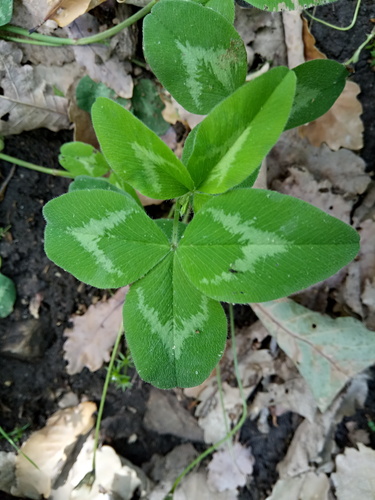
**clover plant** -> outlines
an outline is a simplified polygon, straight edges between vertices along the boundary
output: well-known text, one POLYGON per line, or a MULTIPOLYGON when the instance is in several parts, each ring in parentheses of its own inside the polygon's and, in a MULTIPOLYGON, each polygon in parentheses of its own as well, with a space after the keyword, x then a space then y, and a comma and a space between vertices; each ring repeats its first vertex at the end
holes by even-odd
POLYGON ((127 340, 136 368, 143 379, 161 388, 198 385, 207 377, 223 353, 227 332, 226 316, 219 301, 241 303, 267 301, 293 293, 330 276, 356 256, 359 247, 358 235, 351 227, 303 201, 274 192, 241 186, 253 174, 288 123, 297 123, 309 105, 309 99, 302 105, 301 96, 295 95, 298 72, 279 67, 239 87, 215 106, 188 139, 182 162, 152 131, 120 105, 106 98, 98 98, 92 109, 93 122, 104 157, 117 177, 147 196, 159 199, 176 199, 175 220, 152 220, 129 194, 101 179, 78 178, 71 186, 70 192, 49 202, 43 210, 46 219, 45 248, 49 258, 84 282, 100 288, 114 288, 131 284, 124 307, 124 324, 127 340), (179 222, 180 215, 188 205, 196 208, 190 224, 179 222))

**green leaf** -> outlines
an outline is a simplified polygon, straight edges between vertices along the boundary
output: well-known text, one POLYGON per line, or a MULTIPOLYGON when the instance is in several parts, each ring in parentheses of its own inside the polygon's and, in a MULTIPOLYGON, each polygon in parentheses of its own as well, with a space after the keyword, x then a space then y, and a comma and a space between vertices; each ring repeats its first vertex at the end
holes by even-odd
POLYGON ((153 71, 162 84, 184 108, 193 113, 206 114, 217 104, 245 82, 247 63, 246 51, 242 40, 232 25, 219 13, 193 1, 163 0, 154 6, 151 13, 143 20, 144 34, 143 39, 145 56, 153 71))
MULTIPOLYGON (((173 226, 174 224, 172 219, 156 219, 158 220, 154 220, 155 224, 164 232, 170 242, 171 244, 172 242, 173 230, 173 226)), ((178 238, 179 240, 186 229, 187 225, 179 221, 178 226, 178 238)))
POLYGON ((137 370, 142 379, 164 389, 175 387, 189 387, 198 385, 204 381, 221 358, 224 350, 227 332, 226 318, 221 305, 202 294, 190 283, 183 272, 173 251, 166 258, 141 280, 131 286, 124 307, 124 325, 126 338, 137 370))
POLYGON ((272 336, 276 339, 278 344, 293 361, 311 389, 320 411, 325 412, 336 396, 353 377, 374 363, 375 355, 375 337, 374 332, 368 330, 360 321, 349 317, 333 319, 328 316, 310 310, 290 300, 285 300, 259 304, 251 304, 254 311, 272 336))
POLYGON ((328 111, 343 91, 348 73, 347 69, 341 64, 331 60, 318 59, 304 63, 293 69, 296 75, 297 79, 296 93, 291 112, 288 122, 285 128, 287 130, 299 126, 316 119, 328 111))
POLYGON ((14 303, 16 299, 16 288, 13 281, 9 278, 0 273, 0 318, 4 318, 8 316, 13 310, 14 303))
POLYGON ((0 26, 6 25, 7 24, 11 21, 13 10, 13 0, 1 0, 0 5, 0 26))
POLYGON ((226 18, 233 25, 235 14, 235 3, 231 0, 195 0, 196 2, 201 4, 216 11, 226 18))
POLYGON ((77 103, 78 107, 87 112, 91 114, 91 109, 97 97, 106 97, 111 99, 123 106, 130 106, 130 101, 124 98, 117 97, 115 92, 104 84, 100 82, 98 83, 93 80, 88 76, 84 76, 79 82, 76 89, 76 95, 77 103))
POLYGON ((133 187, 122 179, 118 177, 118 176, 115 172, 111 172, 110 177, 109 175, 108 181, 114 186, 127 193, 136 201, 139 206, 143 208, 143 206, 136 191, 135 191, 133 187))
POLYGON ((273 0, 244 0, 249 4, 260 9, 273 11, 292 10, 301 10, 306 9, 310 7, 331 3, 338 0, 273 0))
POLYGON ((132 103, 134 115, 159 136, 165 134, 170 126, 163 118, 161 113, 165 106, 160 97, 155 83, 148 79, 141 79, 135 87, 133 93, 132 103))
POLYGON ((94 127, 104 155, 106 159, 119 178, 127 182, 144 195, 157 199, 166 199, 180 196, 193 189, 193 182, 186 168, 161 139, 128 111, 112 101, 104 98, 98 98, 92 109, 92 116, 94 127))
POLYGON ((81 142, 72 142, 61 145, 60 154, 58 158, 60 165, 75 176, 82 175, 87 175, 93 177, 99 177, 107 173, 110 168, 103 155, 92 146, 81 142))
POLYGON ((216 197, 206 203, 189 225, 177 250, 184 271, 193 284, 202 292, 215 299, 235 303, 260 302, 286 296, 332 275, 354 258, 359 250, 359 237, 355 230, 342 222, 301 200, 274 192, 255 189, 237 189, 216 197))
POLYGON ((43 211, 47 222, 45 237, 45 252, 51 260, 83 282, 99 288, 116 288, 132 282, 140 278, 156 265, 170 250, 170 244, 164 234, 136 203, 132 198, 115 192, 102 190, 83 190, 68 193, 48 202, 43 211))
POLYGON ((193 149, 188 160, 187 167, 199 191, 206 193, 221 193, 244 181, 260 164, 264 157, 275 143, 283 130, 288 119, 292 104, 295 90, 295 76, 293 72, 284 67, 278 67, 244 85, 213 109, 210 113, 201 123, 189 147, 193 149))

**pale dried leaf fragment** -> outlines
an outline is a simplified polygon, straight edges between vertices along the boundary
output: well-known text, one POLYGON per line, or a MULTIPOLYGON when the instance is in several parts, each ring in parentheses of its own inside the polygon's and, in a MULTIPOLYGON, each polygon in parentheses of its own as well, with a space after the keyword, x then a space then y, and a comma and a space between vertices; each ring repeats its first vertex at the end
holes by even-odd
POLYGON ((0 98, 0 135, 18 134, 25 131, 43 127, 55 131, 69 128, 69 121, 67 113, 67 98, 53 95, 52 91, 47 88, 46 82, 38 78, 32 66, 28 65, 21 65, 23 55, 21 50, 7 42, 0 40, 0 87, 4 90, 0 98))
MULTIPOLYGON (((324 144, 320 147, 316 147, 310 144, 307 140, 300 137, 296 130, 291 130, 283 133, 278 142, 267 157, 267 161, 269 173, 269 181, 272 188, 274 188, 273 181, 286 176, 287 172, 290 167, 299 168, 304 168, 313 174, 314 178, 317 182, 328 180, 333 187, 335 192, 344 195, 346 201, 348 199, 357 201, 358 194, 364 194, 370 184, 371 180, 370 176, 365 172, 366 165, 363 159, 358 155, 347 149, 341 149, 338 151, 332 151, 324 144)), ((368 201, 372 205, 372 199, 368 201)))
POLYGON ((280 347, 293 361, 311 389, 319 409, 323 412, 327 409, 337 395, 349 381, 353 377, 371 365, 375 358, 375 336, 360 321, 349 317, 333 319, 328 316, 308 310, 289 299, 280 299, 272 302, 252 304, 253 309, 266 328, 275 338, 280 347))
MULTIPOLYGON (((120 60, 119 56, 109 46, 97 45, 89 45, 87 46, 74 46, 73 49, 77 63, 86 69, 90 78, 97 82, 102 82, 110 88, 120 97, 127 98, 131 98, 133 93, 133 80, 130 74, 132 68, 130 63, 120 60)), ((99 33, 99 25, 96 19, 89 14, 85 14, 78 19, 75 23, 66 28, 71 38, 79 38, 99 33)))
POLYGON ((375 497, 375 451, 359 443, 357 451, 355 448, 346 448, 345 453, 337 456, 336 461, 337 472, 331 475, 336 489, 336 495, 338 500, 352 500, 359 497, 362 500, 373 500, 375 497))
POLYGON ((304 57, 304 47, 302 38, 303 26, 300 12, 296 11, 283 11, 282 15, 285 37, 285 41, 287 49, 288 67, 292 69, 305 62, 304 57))
POLYGON ((122 320, 122 306, 129 288, 128 286, 119 289, 113 297, 105 302, 100 302, 90 306, 85 314, 81 316, 72 317, 73 327, 64 331, 64 335, 68 338, 64 345, 64 359, 68 361, 67 372, 71 375, 80 372, 85 366, 91 371, 97 371, 104 362, 108 362, 110 358, 110 353, 118 333, 122 320))
MULTIPOLYGON (((238 497, 238 491, 236 490, 217 492, 211 491, 208 484, 206 475, 202 472, 196 472, 198 473, 191 474, 185 479, 177 489, 174 495, 174 500, 190 500, 194 499, 205 500, 236 500, 238 497)), ((161 498, 157 500, 165 500, 161 498)))
POLYGON ((79 436, 87 434, 92 428, 94 424, 94 414, 97 406, 92 402, 84 402, 77 406, 57 411, 49 418, 45 427, 33 433, 21 448, 23 455, 18 455, 16 461, 16 483, 11 491, 13 495, 26 497, 31 499, 48 498, 54 481, 60 473, 79 436), (33 460, 38 468, 27 460, 24 455, 33 460))
POLYGON ((81 480, 92 471, 92 466, 94 443, 94 437, 90 436, 86 441, 72 467, 64 484, 53 490, 49 500, 109 500, 113 499, 120 500, 130 500, 134 497, 135 489, 142 493, 141 498, 145 498, 144 491, 147 487, 135 468, 128 462, 123 459, 109 446, 105 445, 98 449, 96 455, 96 459, 95 480, 90 487, 81 480))
POLYGON ((65 27, 71 23, 80 16, 107 0, 60 0, 56 2, 51 11, 47 14, 46 19, 51 19, 57 23, 61 27, 65 27))
POLYGON ((302 137, 306 137, 312 145, 319 146, 325 142, 334 152, 343 147, 352 150, 360 150, 363 146, 363 135, 364 127, 360 117, 363 111, 362 106, 357 96, 360 92, 360 86, 351 81, 347 81, 343 92, 329 111, 319 118, 299 128, 299 132, 302 137))
POLYGON ((337 425, 343 418, 354 414, 357 408, 362 408, 367 397, 368 391, 368 382, 366 377, 361 374, 353 379, 346 390, 341 393, 333 402, 326 412, 322 413, 318 411, 313 421, 305 420, 301 423, 294 434, 292 441, 285 457, 278 465, 277 469, 281 479, 292 477, 305 473, 311 469, 311 464, 315 463, 325 470, 332 470, 332 454, 335 444, 334 439, 337 425))
POLYGON ((236 490, 237 487, 245 486, 246 482, 253 471, 253 466, 255 461, 250 449, 237 442, 232 446, 214 453, 212 459, 208 465, 208 486, 215 491, 220 492, 227 490, 236 490))
POLYGON ((265 500, 329 500, 329 496, 330 484, 327 475, 323 473, 316 474, 315 472, 308 472, 300 476, 284 479, 279 479, 274 487, 271 495, 265 500))

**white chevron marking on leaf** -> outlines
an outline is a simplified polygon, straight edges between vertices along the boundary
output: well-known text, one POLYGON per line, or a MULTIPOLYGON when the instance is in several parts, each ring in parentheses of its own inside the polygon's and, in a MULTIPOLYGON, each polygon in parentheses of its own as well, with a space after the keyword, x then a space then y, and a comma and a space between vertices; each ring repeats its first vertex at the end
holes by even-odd
MULTIPOLYGON (((207 210, 211 215, 215 222, 220 222, 226 231, 235 237, 233 243, 235 245, 241 245, 241 249, 243 257, 236 260, 231 266, 235 271, 244 272, 256 272, 256 265, 259 261, 275 255, 286 252, 290 243, 285 239, 275 233, 267 231, 254 227, 255 221, 242 221, 240 214, 227 214, 222 210, 212 209, 207 210)), ((217 284, 223 281, 230 281, 235 279, 236 274, 225 271, 211 279, 204 278, 201 282, 204 284, 217 284)))
MULTIPOLYGON (((138 310, 146 324, 146 326, 162 340, 164 346, 172 359, 178 360, 181 356, 184 342, 190 335, 194 335, 197 329, 203 329, 207 320, 209 319, 208 304, 208 298, 202 294, 202 300, 199 312, 189 317, 183 317, 181 316, 170 319, 163 323, 158 312, 154 307, 147 305, 142 289, 137 289, 138 301, 138 310)), ((171 303, 171 312, 173 308, 171 303)))
POLYGON ((208 72, 213 74, 225 89, 231 89, 232 83, 230 72, 223 69, 221 69, 223 57, 227 54, 227 49, 208 49, 198 46, 193 46, 187 41, 185 45, 176 39, 176 45, 181 53, 181 59, 187 74, 186 85, 195 104, 199 106, 201 102, 203 84, 202 84, 197 76, 200 72, 203 74, 208 72))
POLYGON ((127 216, 133 213, 134 209, 115 211, 100 219, 91 218, 84 226, 78 227, 72 227, 67 229, 72 235, 87 252, 94 255, 97 260, 107 272, 118 274, 122 271, 115 267, 112 261, 99 247, 100 241, 105 237, 110 237, 109 232, 115 227, 125 221, 127 216))

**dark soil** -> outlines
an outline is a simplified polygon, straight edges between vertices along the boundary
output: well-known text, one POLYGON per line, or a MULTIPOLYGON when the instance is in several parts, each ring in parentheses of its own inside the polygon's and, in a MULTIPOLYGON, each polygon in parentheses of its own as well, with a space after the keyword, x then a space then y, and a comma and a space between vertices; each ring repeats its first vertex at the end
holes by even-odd
MULTIPOLYGON (((342 63, 350 59, 358 48, 366 39, 366 35, 371 33, 375 26, 374 22, 375 16, 375 4, 373 0, 362 0, 356 24, 350 31, 338 31, 314 21, 312 25, 312 32, 317 40, 317 47, 329 58, 342 63)), ((370 50, 363 50, 357 63, 352 66, 354 72, 351 79, 360 85, 361 91, 359 99, 363 107, 362 119, 365 125, 364 136, 364 146, 360 154, 365 161, 369 172, 375 173, 375 77, 374 67, 370 66, 370 50)), ((352 22, 356 2, 346 1, 341 1, 316 8, 316 17, 337 26, 347 27, 352 22)))
MULTIPOLYGON (((17 299, 14 311, 9 317, 0 321, 0 424, 7 432, 24 425, 30 425, 23 438, 32 431, 42 427, 50 415, 58 409, 58 402, 64 394, 71 391, 77 395, 99 403, 105 375, 105 369, 92 373, 85 369, 80 375, 68 376, 62 354, 63 333, 72 314, 86 309, 96 297, 102 297, 104 292, 82 284, 50 262, 44 254, 43 245, 44 222, 41 209, 47 201, 67 191, 70 180, 51 176, 17 167, 0 201, 0 227, 11 226, 9 231, 0 241, 0 253, 3 262, 1 272, 13 279, 17 288, 17 299), (29 310, 29 303, 38 293, 42 298, 38 318, 33 318, 29 310), (25 342, 22 351, 15 349, 20 342, 25 342)), ((138 466, 150 460, 154 453, 165 454, 183 441, 178 438, 149 431, 143 424, 150 385, 143 383, 135 373, 132 388, 124 392, 111 387, 107 397, 103 423, 102 440, 112 445, 116 451, 138 466), (137 433, 137 442, 129 443, 128 437, 137 433)), ((267 435, 260 433, 255 422, 247 421, 241 432, 241 441, 251 447, 256 460, 252 483, 241 491, 239 499, 262 500, 270 493, 277 478, 276 465, 284 456, 294 432, 300 421, 298 416, 288 413, 279 418, 277 427, 273 426, 267 435)), ((317 46, 328 56, 341 62, 349 58, 371 30, 373 26, 369 20, 375 17, 374 0, 362 0, 363 5, 355 28, 348 34, 334 31, 315 22, 313 32, 318 41, 317 46)), ((57 157, 60 144, 71 140, 71 132, 53 133, 42 129, 7 138, 5 153, 41 165, 58 168, 57 157)), ((375 170, 375 76, 368 63, 369 51, 364 51, 352 77, 362 88, 360 99, 364 108, 365 146, 361 153, 369 170, 375 170)), ((343 25, 349 24, 355 6, 350 0, 318 8, 316 15, 332 23, 343 25)), ((368 422, 375 420, 375 371, 369 382, 370 390, 366 407, 353 416, 359 428, 368 428, 368 422)), ((255 318, 249 307, 239 306, 236 310, 237 325, 251 324, 255 318)), ((339 447, 350 446, 344 424, 340 424, 336 437, 339 447)), ((0 161, 0 186, 11 170, 11 165, 0 161)), ((1 440, 0 449, 10 449, 6 441, 1 440)), ((375 438, 371 435, 371 445, 375 448, 375 438)))

